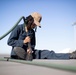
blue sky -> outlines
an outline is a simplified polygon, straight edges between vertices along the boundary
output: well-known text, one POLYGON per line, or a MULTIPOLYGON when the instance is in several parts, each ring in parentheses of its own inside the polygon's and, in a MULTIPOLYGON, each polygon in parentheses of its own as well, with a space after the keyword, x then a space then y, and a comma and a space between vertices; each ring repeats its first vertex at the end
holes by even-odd
MULTIPOLYGON (((42 49, 41 50, 45 49, 50 50, 54 50, 56 52, 60 51, 67 48, 74 49, 75 49, 75 39, 74 32, 75 34, 74 27, 72 25, 76 20, 76 0, 0 0, 0 29, 1 27, 0 32, 0 37, 8 31, 18 20, 21 16, 25 16, 26 17, 31 14, 31 13, 36 11, 37 12, 41 13, 42 17, 42 21, 41 24, 42 28, 37 28, 36 37, 36 47, 34 48, 38 49, 42 49)), ((0 41, 0 53, 5 53, 10 54, 11 50, 11 46, 8 46, 7 43, 8 38, 10 34, 1 40, 0 41)))

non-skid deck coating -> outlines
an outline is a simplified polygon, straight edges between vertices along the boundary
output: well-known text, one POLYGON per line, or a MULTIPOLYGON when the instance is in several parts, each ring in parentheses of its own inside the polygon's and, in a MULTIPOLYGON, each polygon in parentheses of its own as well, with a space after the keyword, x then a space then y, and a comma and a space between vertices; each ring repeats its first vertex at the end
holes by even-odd
MULTIPOLYGON (((69 71, 63 70, 52 68, 45 67, 41 66, 30 65, 28 64, 24 64, 16 62, 6 61, 2 61, 0 60, 0 75, 59 75, 57 74, 62 75, 76 75, 76 72, 69 71)), ((42 60, 33 60, 32 62, 42 63, 55 64, 61 65, 72 66, 76 67, 76 60, 44 60, 40 59, 42 60)), ((1 59, 2 59, 4 55, 0 57, 2 58, 1 59)))

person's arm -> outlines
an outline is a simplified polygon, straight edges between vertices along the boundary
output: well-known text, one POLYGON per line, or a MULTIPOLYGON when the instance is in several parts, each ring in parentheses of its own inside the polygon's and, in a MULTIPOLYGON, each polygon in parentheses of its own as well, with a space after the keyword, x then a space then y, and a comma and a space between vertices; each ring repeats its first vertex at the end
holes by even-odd
POLYGON ((8 45, 15 47, 22 47, 23 45, 23 40, 18 39, 19 37, 20 31, 21 31, 18 25, 12 32, 7 42, 8 45))

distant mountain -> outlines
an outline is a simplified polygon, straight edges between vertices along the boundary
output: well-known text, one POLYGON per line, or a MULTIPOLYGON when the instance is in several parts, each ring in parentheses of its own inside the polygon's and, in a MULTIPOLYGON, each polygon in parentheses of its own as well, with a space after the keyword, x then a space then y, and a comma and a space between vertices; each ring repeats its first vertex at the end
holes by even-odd
POLYGON ((64 49, 58 52, 59 53, 71 53, 75 50, 69 49, 71 48, 68 48, 64 49))

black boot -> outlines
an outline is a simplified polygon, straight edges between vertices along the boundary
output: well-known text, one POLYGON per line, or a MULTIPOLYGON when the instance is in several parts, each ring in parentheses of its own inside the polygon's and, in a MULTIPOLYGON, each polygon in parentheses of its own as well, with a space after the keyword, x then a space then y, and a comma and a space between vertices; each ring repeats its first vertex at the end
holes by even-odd
POLYGON ((70 59, 76 59, 76 50, 70 54, 70 59))

